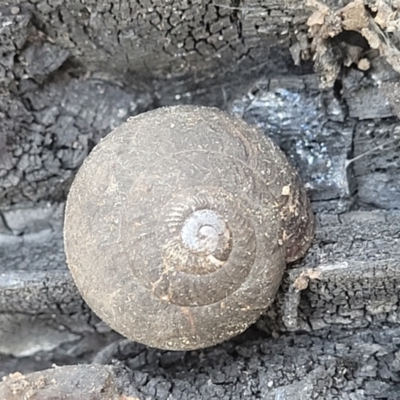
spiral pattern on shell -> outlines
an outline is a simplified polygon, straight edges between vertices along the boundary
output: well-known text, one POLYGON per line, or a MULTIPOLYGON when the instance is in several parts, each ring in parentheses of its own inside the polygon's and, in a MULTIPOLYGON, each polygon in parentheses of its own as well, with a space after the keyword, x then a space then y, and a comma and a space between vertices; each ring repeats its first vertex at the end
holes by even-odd
POLYGON ((110 326, 130 339, 158 348, 182 350, 206 347, 221 342, 241 332, 254 322, 272 301, 280 283, 286 261, 301 256, 309 244, 313 223, 305 192, 298 183, 298 177, 278 148, 259 131, 216 109, 186 106, 157 109, 133 118, 108 135, 91 153, 78 173, 71 188, 67 204, 65 222, 65 245, 68 265, 80 291, 91 308, 110 326), (294 235, 299 237, 294 255, 288 246, 294 235))

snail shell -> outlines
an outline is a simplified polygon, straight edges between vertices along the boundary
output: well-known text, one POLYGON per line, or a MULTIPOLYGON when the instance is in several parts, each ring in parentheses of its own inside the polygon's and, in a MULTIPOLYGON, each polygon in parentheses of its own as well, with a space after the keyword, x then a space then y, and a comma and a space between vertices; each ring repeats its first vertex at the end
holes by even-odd
POLYGON ((114 329, 132 340, 163 349, 184 350, 208 347, 240 333, 256 320, 273 300, 281 281, 286 262, 294 261, 305 253, 313 236, 314 222, 308 199, 296 173, 283 154, 264 134, 240 120, 214 108, 187 106, 176 106, 147 112, 131 119, 116 129, 98 144, 84 162, 73 183, 67 201, 64 232, 67 263, 83 297, 96 314, 114 329))

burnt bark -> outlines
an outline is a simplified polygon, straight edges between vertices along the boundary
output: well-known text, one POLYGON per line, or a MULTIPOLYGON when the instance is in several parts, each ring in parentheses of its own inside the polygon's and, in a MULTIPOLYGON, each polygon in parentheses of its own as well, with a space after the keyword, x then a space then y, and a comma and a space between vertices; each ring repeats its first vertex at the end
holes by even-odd
POLYGON ((2 57, 0 75, 0 84, 3 94, 0 98, 0 110, 2 118, 2 139, 7 145, 2 152, 2 159, 0 188, 2 192, 0 203, 3 207, 22 202, 35 202, 39 200, 61 201, 65 197, 73 174, 91 149, 104 135, 131 115, 156 106, 175 103, 199 103, 219 106, 230 93, 232 86, 243 85, 261 73, 304 69, 293 65, 289 49, 293 17, 300 18, 296 2, 292 2, 284 12, 278 3, 263 5, 260 1, 249 3, 243 11, 237 2, 222 2, 217 7, 205 1, 174 1, 166 4, 162 1, 129 2, 125 1, 58 2, 42 1, 21 2, 16 0, 3 3, 0 12, 2 57))
MULTIPOLYGON (((284 393, 289 398, 379 398, 380 392, 387 398, 395 398, 398 387, 398 344, 397 339, 399 326, 398 295, 400 231, 400 213, 392 210, 354 211, 342 214, 318 213, 318 229, 313 247, 301 263, 289 267, 276 302, 258 322, 255 326, 242 335, 214 348, 191 353, 158 351, 125 340, 121 342, 120 337, 99 321, 84 304, 64 264, 60 224, 55 223, 62 215, 59 208, 53 208, 51 236, 54 240, 46 248, 41 244, 46 227, 34 236, 33 232, 25 234, 17 253, 23 255, 18 261, 6 260, 8 266, 21 267, 18 271, 3 270, 2 275, 6 277, 1 288, 2 346, 4 373, 12 368, 27 372, 40 366, 49 368, 53 362, 65 364, 80 362, 111 363, 116 359, 135 372, 131 379, 143 398, 150 396, 157 398, 189 398, 194 395, 212 398, 218 394, 230 398, 250 398, 260 393, 268 398, 284 393), (244 376, 243 364, 256 374, 248 381, 244 376), (42 256, 34 257, 38 245, 42 256), (207 388, 206 379, 211 379, 213 384, 207 388), (24 260, 31 265, 23 269, 24 260)), ((5 212, 5 220, 12 221, 12 217, 5 212)))
POLYGON ((382 7, 394 2, 365 1, 367 6, 352 14, 346 3, 359 8, 360 2, 333 0, 324 2, 329 9, 305 6, 305 1, 221 1, 213 3, 203 0, 141 1, 9 0, 0 4, 0 376, 19 370, 24 373, 63 364, 120 362, 130 371, 129 382, 138 388, 138 397, 164 399, 215 398, 355 399, 398 398, 400 364, 398 303, 400 208, 400 148, 398 95, 394 89, 399 81, 395 60, 398 38, 388 31, 394 22, 382 7), (314 245, 302 262, 288 267, 277 301, 253 327, 237 338, 204 351, 185 353, 162 352, 122 340, 96 317, 83 302, 65 266, 62 238, 63 203, 75 173, 95 144, 111 130, 132 115, 160 106, 186 103, 218 106, 260 127, 278 143, 298 169, 310 195, 319 223, 314 245), (372 48, 371 27, 378 20, 391 52, 379 42, 372 48), (363 16, 366 9, 368 22, 358 20, 351 27, 349 15, 363 16), (337 27, 338 15, 352 32, 337 27))
MULTIPOLYGON (((214 5, 203 0, 163 2, 94 1, 82 3, 78 1, 14 1, 3 2, 0 18, 1 26, 0 115, 2 119, 0 134, 1 154, 0 174, 1 206, 41 201, 63 201, 75 172, 95 144, 112 129, 132 115, 155 106, 188 103, 214 105, 225 108, 258 77, 310 72, 312 68, 311 54, 315 40, 316 65, 334 65, 343 72, 342 93, 332 90, 341 99, 350 116, 359 119, 395 116, 397 110, 389 104, 379 84, 398 79, 387 57, 371 50, 360 38, 341 36, 328 25, 325 30, 339 37, 334 44, 321 39, 318 32, 307 33, 310 27, 306 23, 315 9, 297 1, 271 2, 256 0, 244 3, 225 0, 214 5), (347 69, 356 63, 354 47, 359 58, 371 64, 367 71, 347 69), (341 49, 336 58, 319 57, 318 49, 341 49)), ((340 0, 327 3, 332 13, 344 6, 340 0)))

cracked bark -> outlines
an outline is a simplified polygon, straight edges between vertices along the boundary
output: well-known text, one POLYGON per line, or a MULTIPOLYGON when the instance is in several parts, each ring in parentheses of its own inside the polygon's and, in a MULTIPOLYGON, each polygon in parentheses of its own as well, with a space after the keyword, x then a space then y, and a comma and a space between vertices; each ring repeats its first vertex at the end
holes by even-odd
POLYGON ((235 7, 235 2, 223 1, 217 6, 203 0, 163 2, 155 1, 130 2, 126 1, 67 1, 63 2, 35 1, 20 2, 16 0, 3 3, 0 10, 1 41, 0 84, 3 94, 0 98, 0 112, 3 119, 1 140, 7 142, 7 151, 2 150, 0 174, 1 206, 7 206, 23 202, 34 202, 40 200, 60 201, 64 199, 74 172, 94 145, 114 127, 130 116, 158 105, 187 102, 220 105, 237 85, 244 85, 256 75, 267 72, 301 71, 305 68, 293 66, 288 48, 290 43, 289 28, 295 15, 299 14, 296 2, 291 2, 285 12, 279 12, 279 3, 261 6, 262 2, 253 1, 244 12, 235 7), (269 26, 269 32, 258 32, 265 25, 269 26))

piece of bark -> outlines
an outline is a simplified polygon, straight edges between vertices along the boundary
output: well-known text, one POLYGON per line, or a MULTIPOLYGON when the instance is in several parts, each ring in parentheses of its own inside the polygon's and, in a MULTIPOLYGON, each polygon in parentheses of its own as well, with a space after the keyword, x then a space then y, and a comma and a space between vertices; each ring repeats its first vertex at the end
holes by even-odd
MULTIPOLYGON (((372 42, 373 32, 382 33, 390 41, 390 34, 395 26, 395 4, 392 13, 383 13, 382 3, 391 8, 386 2, 369 1, 368 7, 379 9, 378 26, 372 17, 370 22, 368 11, 362 2, 354 1, 344 7, 343 1, 335 0, 322 2, 298 1, 272 1, 250 0, 245 3, 227 0, 212 4, 205 0, 197 0, 189 3, 185 0, 175 0, 165 4, 157 0, 147 0, 136 2, 106 0, 99 3, 94 0, 86 1, 84 5, 76 1, 60 1, 55 3, 47 0, 26 1, 22 4, 17 0, 10 0, 2 10, 2 17, 8 25, 14 25, 23 17, 36 33, 36 43, 49 43, 68 52, 68 57, 82 69, 88 71, 103 71, 124 80, 141 79, 153 85, 155 81, 163 82, 179 78, 180 88, 190 92, 197 86, 207 87, 205 81, 234 72, 246 75, 262 67, 270 72, 293 69, 293 63, 289 61, 299 45, 296 60, 311 58, 311 45, 307 42, 305 33, 310 29, 310 35, 314 40, 315 54, 323 57, 322 51, 327 44, 322 42, 345 31, 360 31, 359 36, 364 35, 364 41, 389 59, 390 55, 379 40, 377 48, 372 42)), ((24 57, 20 62, 17 50, 15 61, 25 68, 24 57)), ((346 61, 347 54, 341 54, 342 63, 346 61)), ((10 38, 9 29, 4 34, 6 38, 10 38)), ((347 38, 341 38, 338 43, 346 42, 347 38)), ((24 30, 15 28, 11 32, 24 30)), ((155 86, 162 91, 162 85, 155 86)), ((184 94, 184 90, 175 92, 184 94)))
POLYGON ((397 119, 392 118, 385 121, 380 120, 376 121, 364 121, 358 124, 355 130, 354 137, 353 166, 358 189, 357 197, 360 204, 365 207, 387 209, 400 209, 400 125, 397 119))
POLYGON ((400 118, 400 81, 396 80, 395 82, 384 82, 382 85, 383 93, 385 94, 389 101, 391 108, 397 117, 400 118))
POLYGON ((0 208, 19 203, 34 203, 38 201, 59 201, 64 200, 74 174, 92 148, 104 136, 130 116, 140 112, 140 103, 146 103, 146 95, 139 102, 135 94, 129 93, 116 85, 96 79, 82 81, 67 78, 40 85, 29 80, 20 85, 20 88, 25 87, 23 93, 0 97, 1 127, 0 134, 6 147, 2 149, 3 155, 0 159, 0 208))
POLYGON ((139 400, 137 396, 130 396, 123 394, 123 389, 121 380, 117 375, 116 369, 109 366, 91 365, 81 365, 79 366, 65 366, 31 373, 26 375, 16 372, 5 377, 0 384, 0 398, 4 400, 19 400, 23 399, 30 400, 96 400, 139 400))
POLYGON ((341 86, 340 94, 347 105, 349 117, 361 120, 383 119, 396 116, 396 112, 390 101, 390 97, 385 87, 390 86, 394 86, 399 79, 399 75, 393 69, 382 57, 378 57, 372 60, 372 64, 367 72, 355 69, 347 69, 341 80, 342 88, 341 86))
POLYGON ((345 107, 335 95, 332 90, 320 91, 318 84, 318 79, 316 75, 300 76, 302 77, 290 76, 255 81, 244 97, 235 99, 230 107, 231 112, 242 117, 245 121, 262 129, 286 154, 299 172, 303 182, 306 186, 310 197, 313 202, 324 202, 336 200, 336 209, 345 208, 354 191, 355 182, 351 175, 351 169, 346 167, 346 160, 351 154, 353 137, 354 121, 346 119, 346 112, 345 107))
POLYGON ((1 276, 0 285, 2 294, 0 302, 0 312, 25 312, 32 315, 44 312, 50 313, 67 307, 65 311, 81 308, 82 303, 74 287, 69 283, 70 279, 65 264, 65 257, 62 242, 62 229, 63 205, 55 205, 51 206, 40 204, 32 209, 20 209, 13 211, 3 212, 4 229, 0 234, 0 270, 1 276))
MULTIPOLYGON (((97 71, 102 70, 123 78, 127 75, 144 79, 149 82, 155 79, 192 76, 196 74, 197 80, 203 80, 214 71, 223 69, 229 71, 238 62, 249 65, 265 62, 273 67, 271 53, 289 43, 290 37, 288 29, 294 17, 304 20, 309 11, 305 8, 299 8, 297 2, 292 0, 285 3, 285 11, 282 4, 253 0, 246 3, 244 7, 234 2, 223 0, 217 4, 211 4, 204 0, 199 0, 189 3, 185 0, 175 0, 166 4, 156 0, 149 0, 131 3, 124 1, 116 3, 111 0, 99 2, 91 0, 84 3, 73 1, 50 2, 45 0, 28 1, 21 5, 18 0, 12 0, 3 11, 3 17, 12 22, 20 15, 29 15, 38 32, 42 32, 42 40, 51 42, 58 47, 68 49, 71 58, 89 71, 97 71), (18 14, 11 14, 16 5, 19 10, 18 14)), ((288 49, 285 53, 290 56, 288 49)))
POLYGON ((398 310, 397 282, 400 278, 400 212, 393 211, 361 211, 338 215, 323 214, 319 216, 315 241, 312 247, 300 264, 290 269, 275 306, 266 313, 258 322, 258 326, 269 331, 278 330, 316 330, 327 327, 339 326, 351 329, 379 325, 389 326, 400 322, 400 314, 398 310))
POLYGON ((400 211, 367 211, 352 212, 339 215, 319 214, 315 243, 300 264, 288 270, 287 278, 282 287, 282 292, 278 297, 275 307, 268 311, 266 316, 258 321, 259 326, 270 331, 277 330, 316 330, 327 327, 339 326, 348 328, 365 327, 377 325, 388 326, 398 323, 400 319, 398 308, 397 281, 400 277, 400 211))

